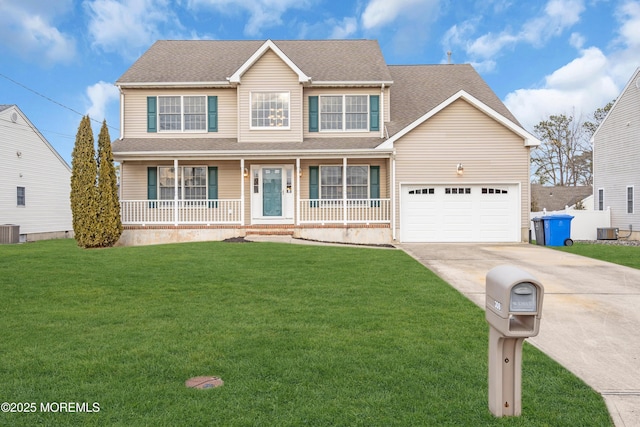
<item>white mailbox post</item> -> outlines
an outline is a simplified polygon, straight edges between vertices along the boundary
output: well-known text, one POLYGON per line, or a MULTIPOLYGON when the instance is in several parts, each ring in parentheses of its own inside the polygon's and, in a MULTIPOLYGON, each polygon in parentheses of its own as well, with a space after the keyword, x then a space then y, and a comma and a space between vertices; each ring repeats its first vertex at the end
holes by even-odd
POLYGON ((521 414, 521 377, 522 345, 525 338, 538 335, 539 330, 544 289, 541 283, 530 274, 514 266, 504 265, 490 270, 486 276, 486 319, 490 326, 489 337, 489 409, 496 416, 517 416, 521 414))

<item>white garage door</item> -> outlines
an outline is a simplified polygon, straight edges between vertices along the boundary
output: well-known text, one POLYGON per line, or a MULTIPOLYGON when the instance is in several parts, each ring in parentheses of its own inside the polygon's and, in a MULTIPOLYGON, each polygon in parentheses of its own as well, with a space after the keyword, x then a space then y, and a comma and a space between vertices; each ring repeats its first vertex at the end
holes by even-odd
POLYGON ((430 185, 403 185, 401 189, 401 208, 400 237, 402 242, 513 242, 520 241, 518 185, 502 185, 498 184, 480 185, 430 185))

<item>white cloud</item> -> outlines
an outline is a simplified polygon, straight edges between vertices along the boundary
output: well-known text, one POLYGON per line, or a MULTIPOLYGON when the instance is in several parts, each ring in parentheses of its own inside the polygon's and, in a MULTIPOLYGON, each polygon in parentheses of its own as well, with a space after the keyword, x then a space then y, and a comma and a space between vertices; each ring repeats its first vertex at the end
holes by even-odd
MULTIPOLYGON (((532 130, 534 125, 545 119, 551 114, 571 114, 585 118, 617 97, 638 65, 638 48, 640 44, 640 2, 627 1, 618 7, 616 14, 619 24, 619 37, 612 51, 606 53, 595 47, 591 47, 579 50, 579 56, 545 77, 544 83, 539 88, 519 89, 507 95, 504 101, 507 106, 528 130, 532 130)), ((570 41, 574 47, 582 46, 584 39, 580 35, 572 34, 570 41)))
POLYGON ((458 26, 451 27, 443 37, 442 44, 448 49, 459 46, 470 56, 472 61, 481 63, 487 60, 494 61, 502 51, 515 48, 518 43, 526 43, 538 47, 548 42, 552 37, 560 35, 563 31, 579 22, 581 13, 585 10, 583 0, 549 0, 540 16, 534 17, 523 23, 517 32, 510 28, 506 28, 498 32, 491 32, 480 36, 474 39, 472 36, 480 20, 476 18, 464 22, 458 26))
POLYGON ((533 89, 520 89, 508 94, 504 101, 506 105, 519 120, 525 128, 531 131, 535 125, 552 114, 569 114, 585 118, 598 108, 602 107, 618 95, 620 87, 610 73, 609 61, 599 49, 592 47, 581 51, 581 56, 545 77, 544 87, 533 89))
POLYGON ((345 17, 341 22, 334 24, 333 29, 329 38, 334 39, 342 39, 347 38, 356 32, 358 28, 358 24, 356 19, 351 17, 345 17))
POLYGON ((306 9, 310 4, 311 0, 187 0, 187 8, 209 7, 213 7, 221 13, 232 15, 241 12, 245 12, 249 14, 249 18, 244 28, 244 34, 251 37, 260 36, 264 30, 270 28, 282 25, 282 15, 286 13, 289 9, 306 9))
POLYGON ((71 9, 73 3, 69 0, 48 3, 44 5, 30 1, 16 1, 0 0, 0 4, 2 11, 0 15, 0 43, 24 58, 47 65, 52 65, 56 63, 69 63, 76 57, 76 43, 74 37, 61 31, 54 25, 57 20, 71 9))
POLYGON ((167 34, 180 34, 183 28, 176 16, 171 10, 169 0, 86 0, 84 4, 90 18, 88 25, 89 34, 93 45, 107 52, 116 52, 129 59, 134 58, 156 40, 160 38, 167 38, 167 34))
POLYGON ((100 81, 99 82, 86 88, 86 93, 90 103, 91 104, 87 110, 87 114, 93 119, 100 121, 106 118, 106 111, 109 105, 113 103, 119 102, 119 89, 111 83, 100 81))
POLYGON ((409 17, 421 16, 425 18, 423 14, 424 10, 431 10, 438 5, 438 0, 370 0, 362 15, 362 24, 364 29, 371 29, 384 26, 393 22, 400 16, 409 17))

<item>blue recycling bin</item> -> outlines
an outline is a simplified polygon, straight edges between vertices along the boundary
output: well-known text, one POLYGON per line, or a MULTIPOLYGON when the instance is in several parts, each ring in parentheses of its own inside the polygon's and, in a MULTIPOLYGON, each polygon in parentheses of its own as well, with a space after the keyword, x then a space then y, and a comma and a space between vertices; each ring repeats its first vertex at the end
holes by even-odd
POLYGON ((570 237, 571 225, 571 221, 574 217, 570 215, 561 214, 557 215, 543 216, 545 243, 546 246, 570 246, 574 243, 570 237))

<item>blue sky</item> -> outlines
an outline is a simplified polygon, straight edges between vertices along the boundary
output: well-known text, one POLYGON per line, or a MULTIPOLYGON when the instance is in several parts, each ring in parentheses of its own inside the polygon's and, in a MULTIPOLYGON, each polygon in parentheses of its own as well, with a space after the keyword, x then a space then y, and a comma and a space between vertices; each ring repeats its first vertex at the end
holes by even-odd
POLYGON ((563 113, 586 116, 618 96, 635 69, 640 66, 640 0, 558 0, 536 1, 498 0, 106 0, 0 0, 0 104, 16 104, 69 163, 81 114, 88 114, 96 121, 108 120, 112 139, 119 137, 119 94, 113 83, 157 39, 210 39, 235 40, 361 38, 378 40, 388 64, 429 64, 446 62, 449 50, 455 63, 471 63, 528 130, 551 114, 563 113))

